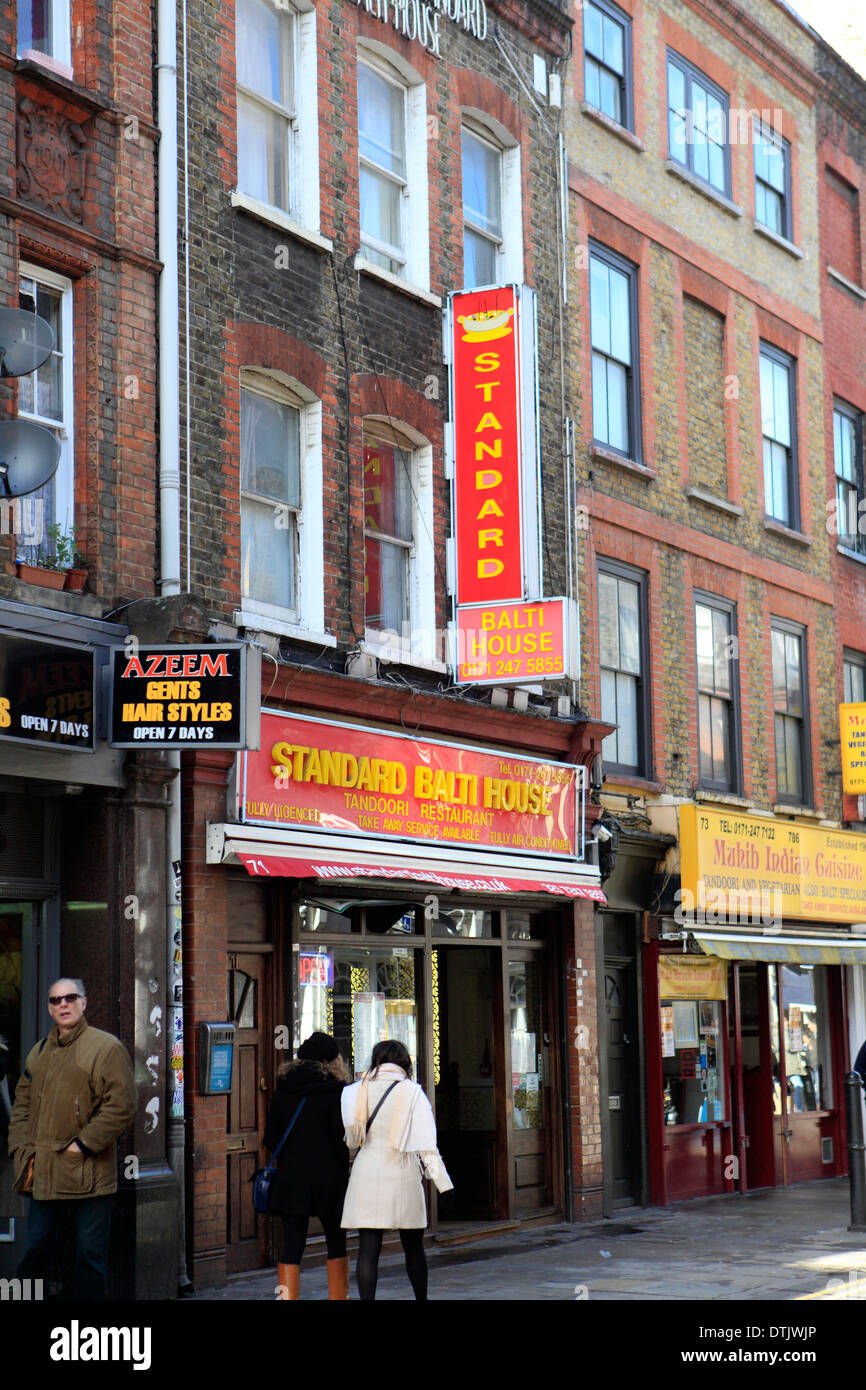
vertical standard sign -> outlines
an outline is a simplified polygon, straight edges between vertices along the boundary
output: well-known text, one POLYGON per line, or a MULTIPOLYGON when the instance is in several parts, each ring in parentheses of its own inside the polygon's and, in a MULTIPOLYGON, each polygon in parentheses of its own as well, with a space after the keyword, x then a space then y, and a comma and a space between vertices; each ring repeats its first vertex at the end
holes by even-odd
POLYGON ((524 598, 521 499, 521 434, 519 340, 519 304, 516 287, 508 286, 454 295, 452 302, 452 351, 455 475, 455 522, 457 565, 457 599, 460 604, 499 602, 524 598))

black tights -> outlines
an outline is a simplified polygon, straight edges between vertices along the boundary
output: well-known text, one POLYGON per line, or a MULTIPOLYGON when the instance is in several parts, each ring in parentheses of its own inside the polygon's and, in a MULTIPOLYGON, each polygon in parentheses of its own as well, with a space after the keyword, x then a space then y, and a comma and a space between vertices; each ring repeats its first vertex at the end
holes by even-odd
MULTIPOLYGON (((283 1240, 281 1262, 292 1265, 300 1265, 306 1243, 309 1217, 283 1214, 282 1218, 283 1230, 283 1240)), ((319 1215, 325 1233, 328 1259, 338 1259, 346 1256, 346 1232, 340 1227, 340 1213, 326 1218, 319 1215)))
MULTIPOLYGON (((359 1244, 356 1265, 356 1276, 361 1301, 371 1301, 375 1299, 379 1259, 384 1230, 367 1228, 359 1230, 359 1244)), ((407 1273, 417 1301, 427 1300, 427 1264, 423 1244, 424 1232, 422 1228, 404 1229, 399 1232, 404 1254, 407 1273)))

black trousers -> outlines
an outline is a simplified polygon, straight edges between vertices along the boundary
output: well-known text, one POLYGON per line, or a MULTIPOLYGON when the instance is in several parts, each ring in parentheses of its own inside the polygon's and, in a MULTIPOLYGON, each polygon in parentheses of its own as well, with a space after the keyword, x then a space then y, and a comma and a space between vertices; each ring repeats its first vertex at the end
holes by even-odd
MULTIPOLYGON (((281 1264, 300 1265, 306 1243, 310 1215, 290 1215, 282 1214, 283 1236, 281 1264)), ((346 1254, 346 1233, 340 1225, 341 1210, 326 1209, 312 1213, 320 1219, 325 1234, 328 1259, 343 1258, 346 1254)))

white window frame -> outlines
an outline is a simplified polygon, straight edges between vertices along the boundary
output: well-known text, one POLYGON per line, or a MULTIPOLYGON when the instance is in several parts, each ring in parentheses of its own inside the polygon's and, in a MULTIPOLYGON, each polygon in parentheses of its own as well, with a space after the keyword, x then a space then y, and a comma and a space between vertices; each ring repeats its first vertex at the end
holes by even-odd
MULTIPOLYGON (((524 257, 520 147, 506 129, 482 111, 472 108, 463 108, 461 115, 461 139, 464 126, 472 135, 498 150, 500 158, 500 202, 502 234, 496 257, 497 284, 523 283, 524 257)), ((462 163, 461 159, 461 201, 462 197, 462 163)))
MULTIPOLYGON (((405 254, 404 275, 396 275, 365 257, 363 238, 355 262, 355 267, 389 281, 403 284, 430 292, 428 151, 426 87, 422 79, 410 65, 379 43, 365 39, 358 42, 358 65, 364 64, 386 80, 403 88, 405 95, 405 138, 406 176, 402 194, 402 231, 404 244, 400 249, 405 254)), ((358 166, 360 175, 360 152, 358 166)))
POLYGON ((269 214, 275 214, 281 225, 294 222, 300 227, 316 234, 320 231, 317 44, 316 12, 309 0, 297 0, 292 5, 286 0, 268 0, 277 13, 288 13, 292 20, 292 42, 293 84, 295 102, 293 110, 274 103, 236 82, 236 91, 285 118, 290 133, 288 159, 289 183, 287 208, 264 202, 242 188, 242 170, 237 169, 237 187, 231 197, 232 205, 267 218, 269 214))
POLYGON ((46 288, 61 292, 61 324, 63 361, 61 370, 62 414, 60 421, 18 408, 18 419, 31 421, 47 428, 61 440, 61 454, 57 469, 51 481, 54 489, 54 518, 66 534, 75 525, 74 488, 75 445, 74 426, 74 319, 73 282, 68 278, 29 262, 21 261, 18 267, 19 285, 22 278, 30 279, 46 288))
MULTIPOLYGON (((363 421, 364 437, 368 427, 386 443, 395 436, 395 444, 411 455, 411 482, 414 504, 411 542, 408 547, 408 622, 400 634, 366 627, 363 649, 386 661, 441 671, 447 669, 436 639, 436 571, 434 537, 433 449, 430 443, 418 432, 404 422, 377 415, 366 415, 363 421)), ((365 531, 365 537, 379 538, 381 533, 365 531)), ((381 537, 391 542, 391 536, 381 537)))
POLYGON ((324 551, 322 432, 322 403, 312 392, 282 372, 247 366, 241 369, 239 388, 250 391, 299 410, 299 447, 300 505, 296 513, 297 541, 294 608, 272 605, 241 594, 241 609, 234 615, 237 625, 290 636, 307 637, 333 646, 335 639, 328 639, 324 631, 324 551))
POLYGON ((19 59, 28 59, 57 69, 67 76, 72 77, 70 0, 50 0, 52 43, 51 52, 46 54, 34 49, 21 50, 18 46, 16 32, 16 52, 19 59))

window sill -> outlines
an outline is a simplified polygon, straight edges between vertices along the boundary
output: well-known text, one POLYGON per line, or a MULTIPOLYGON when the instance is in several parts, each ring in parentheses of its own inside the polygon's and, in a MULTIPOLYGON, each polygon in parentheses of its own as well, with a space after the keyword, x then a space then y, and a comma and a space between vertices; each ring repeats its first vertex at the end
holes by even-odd
POLYGON ((810 819, 816 821, 820 821, 825 818, 823 811, 817 811, 810 807, 795 805, 784 803, 775 803, 772 808, 774 814, 780 816, 795 816, 810 819))
POLYGON ((332 241, 298 223, 281 210, 258 200, 240 191, 234 191, 231 195, 231 205, 248 213, 262 222, 286 232, 292 236, 320 250, 329 252, 333 250, 332 241))
POLYGON ((866 300, 866 289, 852 282, 839 272, 828 265, 827 270, 828 278, 842 288, 861 301, 866 300))
POLYGON ((748 799, 729 793, 725 793, 704 788, 697 788, 693 794, 695 802, 706 804, 718 804, 737 807, 743 809, 752 809, 752 802, 748 799))
POLYGON ((744 210, 711 186, 671 159, 664 161, 667 172, 696 190, 731 216, 737 218, 742 218, 744 210))
POLYGON ((654 780, 631 774, 622 774, 613 771, 603 773, 604 780, 599 795, 604 795, 606 791, 612 792, 614 788, 623 787, 645 792, 659 793, 663 792, 663 784, 654 780))
POLYGON ((448 668, 445 663, 424 658, 413 652, 411 642, 403 642, 398 638, 394 639, 385 634, 381 635, 387 640, 380 640, 379 634, 367 629, 365 638, 360 645, 361 652, 387 664, 407 666, 438 673, 446 673, 448 668))
POLYGON ((70 82, 74 82, 74 70, 71 64, 66 63, 40 51, 30 49, 22 51, 18 56, 19 63, 29 63, 45 70, 54 76, 64 79, 70 82))
POLYGON ((361 273, 380 280, 408 296, 419 300, 436 308, 442 308, 442 298, 368 261, 358 253, 355 258, 355 269, 361 273))
POLYGON ((690 486, 685 489, 685 494, 689 499, 698 501, 710 507, 735 516, 744 516, 744 508, 695 487, 690 486))
POLYGON ((249 610, 234 611, 233 621, 237 628, 263 632, 293 638, 319 646, 336 647, 338 639, 330 634, 314 632, 298 624, 280 620, 269 616, 261 615, 249 610))
POLYGON ((629 146, 640 152, 645 152, 646 145, 633 133, 587 101, 582 101, 580 105, 581 112, 600 125, 629 146))
POLYGON ((813 543, 812 538, 773 519, 765 517, 762 523, 765 530, 784 537, 805 548, 811 547, 813 543))
POLYGON ((650 480, 657 478, 657 471, 642 464, 624 455, 593 443, 589 450, 591 459, 615 465, 629 472, 635 473, 650 480))
POLYGON ((776 233, 755 219, 753 226, 755 232, 797 259, 804 259, 804 251, 787 239, 776 233))
POLYGON ((866 565, 866 555, 851 549, 841 544, 837 543, 837 552, 854 561, 860 564, 866 565))

